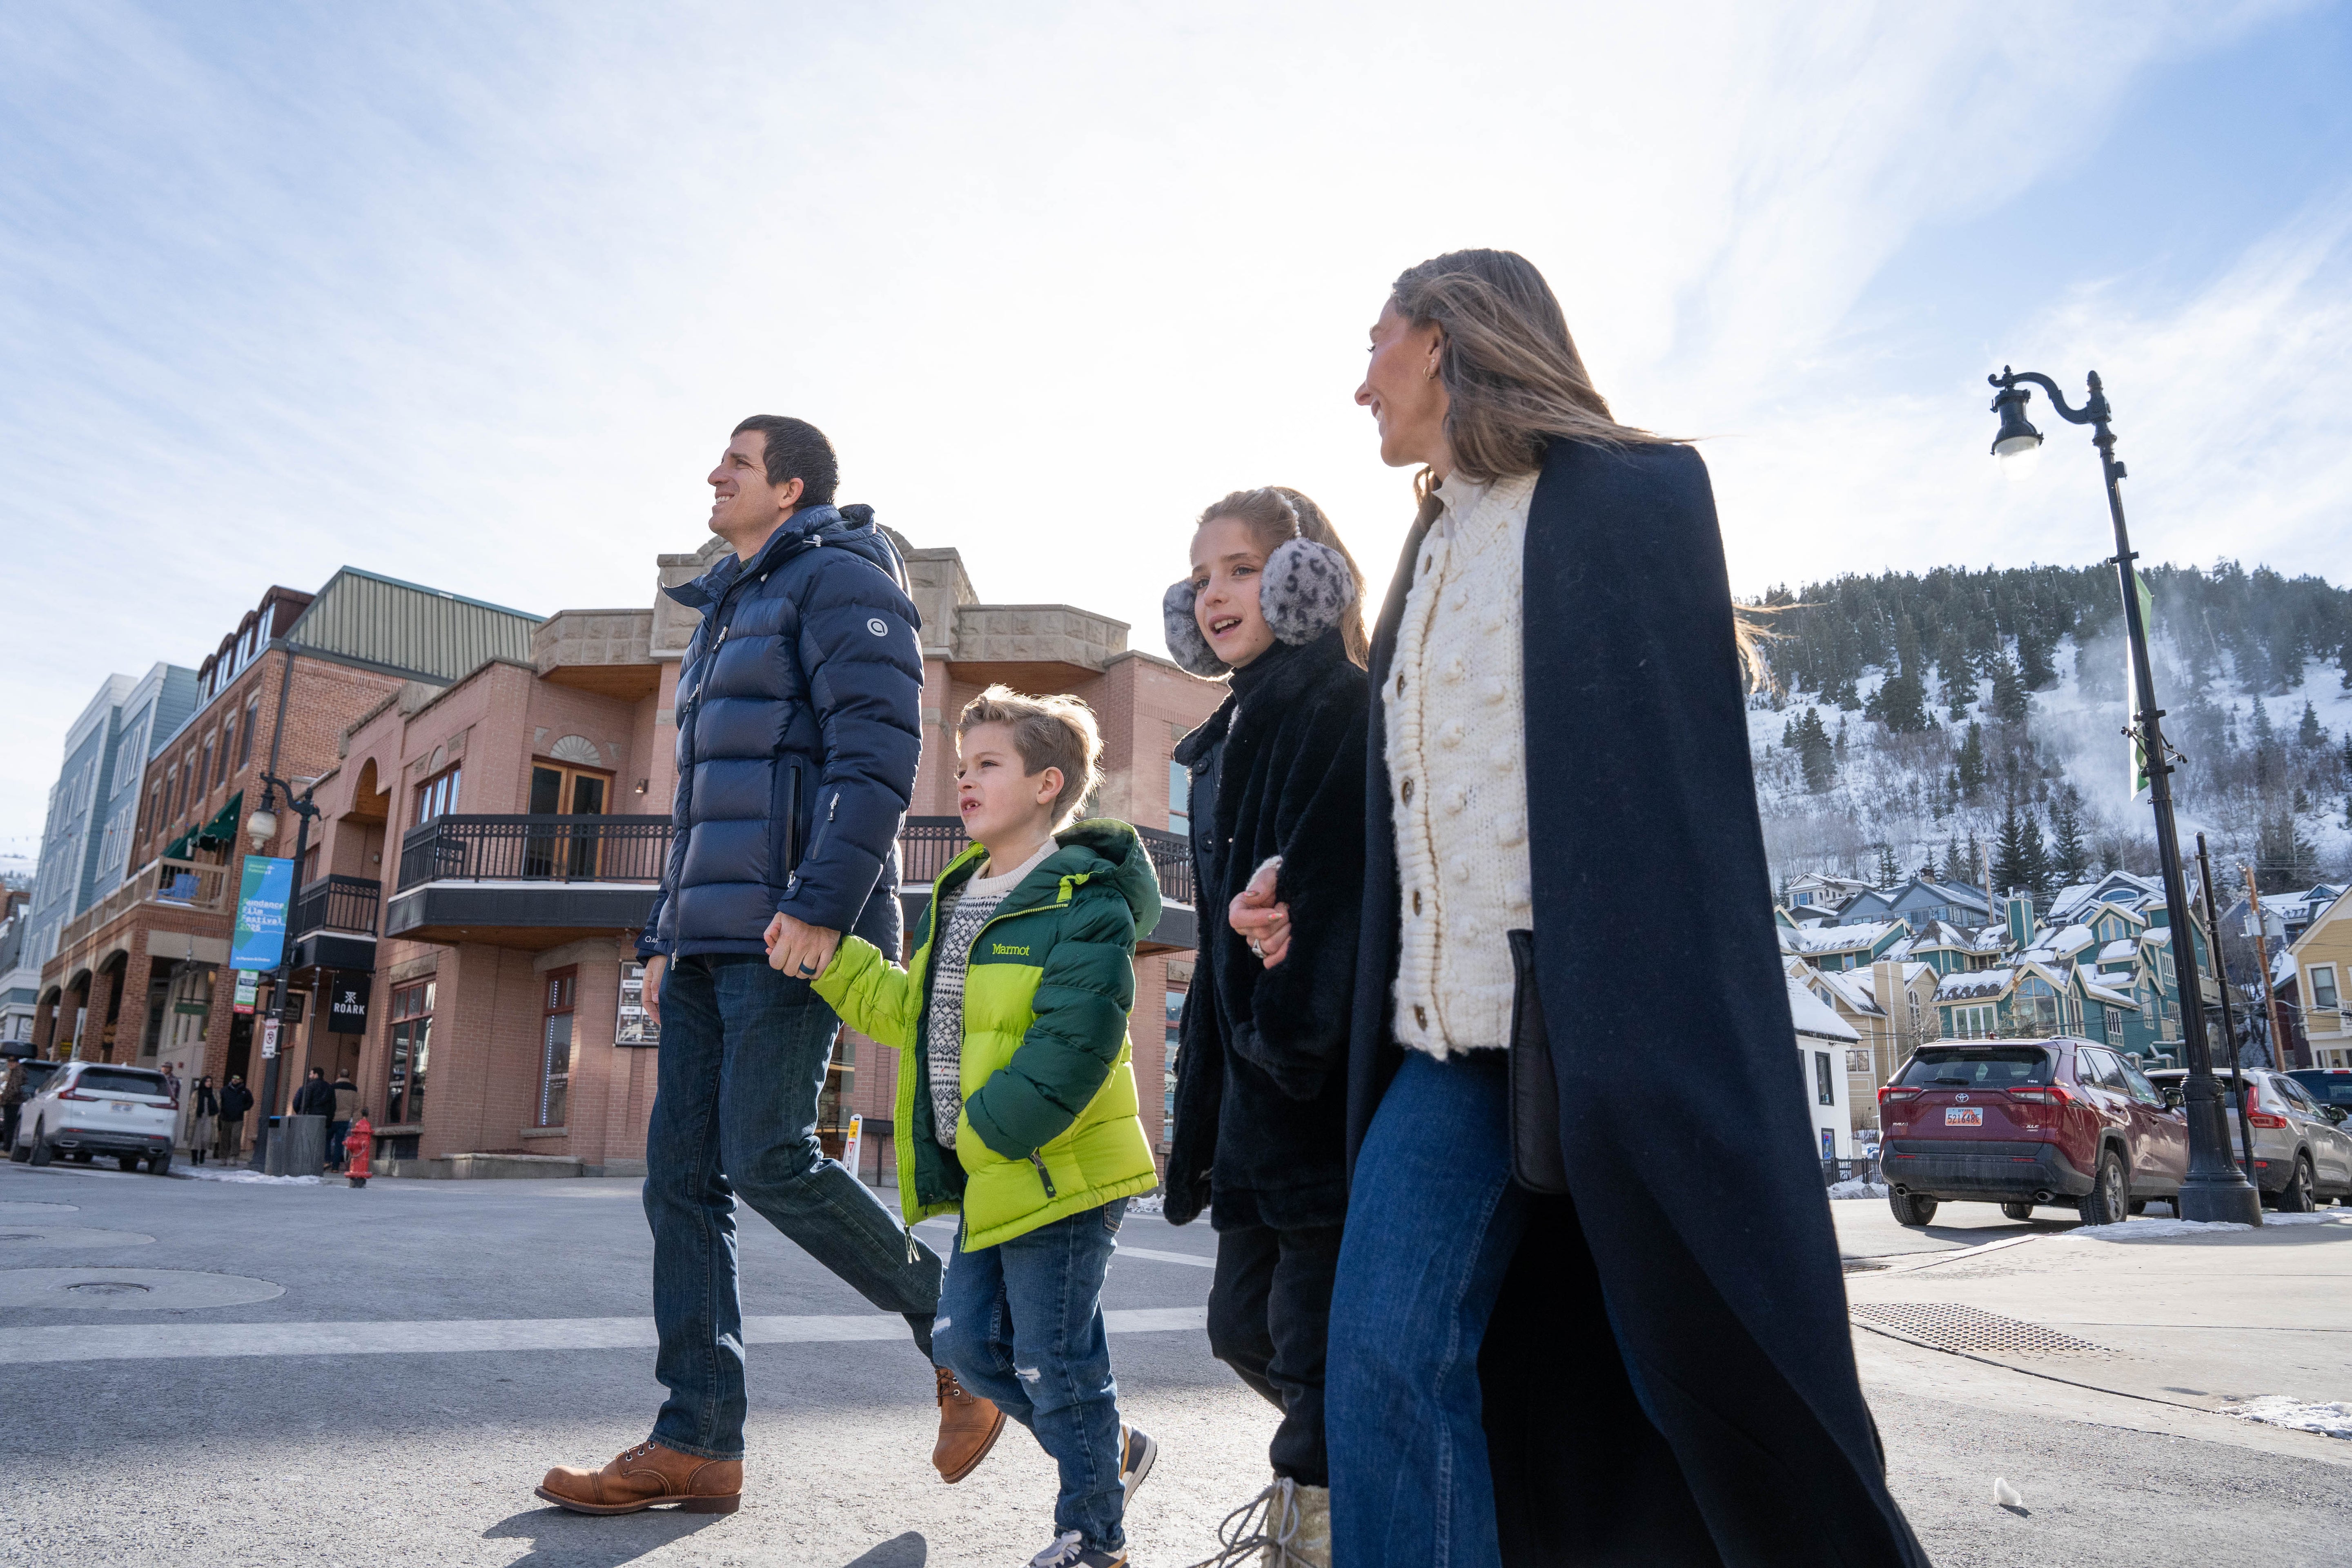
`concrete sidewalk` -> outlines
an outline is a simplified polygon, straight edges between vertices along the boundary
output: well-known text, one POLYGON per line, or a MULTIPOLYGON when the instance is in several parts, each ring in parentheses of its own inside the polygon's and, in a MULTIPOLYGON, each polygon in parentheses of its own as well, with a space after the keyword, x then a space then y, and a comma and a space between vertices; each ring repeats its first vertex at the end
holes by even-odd
POLYGON ((2168 1218, 2067 1230, 2010 1226, 1972 1249, 1945 1246, 1849 1269, 1847 1281, 1859 1358, 1874 1398, 1908 1392, 2179 1436, 2352 1468, 2352 1443, 2247 1418, 2278 1405, 2352 1406, 2352 1213, 2337 1210, 2280 1217, 2258 1230, 2188 1227, 2168 1218))

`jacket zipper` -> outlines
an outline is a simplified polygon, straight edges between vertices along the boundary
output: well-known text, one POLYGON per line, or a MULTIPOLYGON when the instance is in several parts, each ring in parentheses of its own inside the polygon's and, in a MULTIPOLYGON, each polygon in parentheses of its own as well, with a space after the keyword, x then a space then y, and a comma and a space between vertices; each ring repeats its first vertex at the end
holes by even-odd
POLYGON ((1039 1174, 1045 1196, 1050 1200, 1059 1195, 1039 1151, 1033 1151, 1028 1157, 1039 1174))
MULTIPOLYGON (((1046 904, 1031 906, 993 915, 974 932, 973 942, 975 946, 985 932, 1001 921, 1045 910, 1065 907, 1068 900, 1057 892, 1056 899, 1046 904)), ((1026 1157, 1038 1173, 1045 1196, 1050 1200, 1057 1197, 1058 1194, 1040 1151, 1033 1150, 1026 1157)), ((936 910, 936 892, 932 905, 936 910)), ((936 932, 935 919, 932 924, 936 932)))

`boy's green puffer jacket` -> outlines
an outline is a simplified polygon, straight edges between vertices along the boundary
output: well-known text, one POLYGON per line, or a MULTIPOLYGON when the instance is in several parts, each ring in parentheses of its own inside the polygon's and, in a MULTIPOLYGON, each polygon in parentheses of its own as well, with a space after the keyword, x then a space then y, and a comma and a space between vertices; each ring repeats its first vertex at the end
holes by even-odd
MULTIPOLYGON (((970 1248, 990 1247, 1062 1217, 1157 1185, 1156 1166, 1140 1121, 1126 1023, 1134 1000, 1134 947, 1160 921, 1160 900, 1154 870, 1137 832, 1124 822, 1096 817, 1055 836, 1059 847, 1014 888, 975 937, 966 973, 961 1073, 962 1104, 952 1152, 937 1142, 925 1039, 938 899, 922 918, 910 966, 901 970, 867 942, 849 936, 814 987, 851 1027, 902 1053, 894 1120, 899 1185, 907 1222, 962 1207, 970 1248)), ((937 887, 951 890, 973 876, 986 851, 975 843, 943 869, 937 887)))

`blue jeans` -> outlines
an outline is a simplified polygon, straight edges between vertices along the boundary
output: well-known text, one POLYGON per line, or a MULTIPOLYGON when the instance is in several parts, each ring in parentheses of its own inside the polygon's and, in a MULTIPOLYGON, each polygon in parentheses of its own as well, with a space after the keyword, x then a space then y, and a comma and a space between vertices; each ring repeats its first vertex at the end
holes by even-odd
POLYGON ((689 956, 667 967, 662 986, 656 1095, 650 1120, 644 1204, 654 1237, 654 1310, 659 1339, 656 1376, 670 1391, 652 1430, 655 1441, 682 1453, 720 1459, 741 1458, 746 1402, 734 1212, 737 1195, 877 1308, 904 1314, 927 1357, 942 1265, 844 1165, 824 1156, 816 1135, 817 1107, 839 1021, 805 981, 776 973, 758 955, 689 956))
POLYGON ((1493 1049, 1444 1061, 1409 1050, 1370 1126, 1358 1157, 1329 1321, 1326 1416, 1332 1489, 1334 1561, 1355 1568, 1485 1566, 1499 1560, 1495 1501, 1482 1416, 1478 1361, 1481 1342, 1528 1217, 1528 1195, 1510 1179, 1504 1052, 1493 1049))
POLYGON ((1119 1419, 1100 1293, 1129 1200, 1123 1198, 1066 1217, 990 1247, 970 1251, 962 1228, 940 1298, 936 1352, 968 1391, 986 1397, 1030 1430, 1058 1467, 1060 1482, 1053 1525, 1056 1535, 1077 1530, 1087 1547, 1111 1551, 1124 1545, 1119 1419))

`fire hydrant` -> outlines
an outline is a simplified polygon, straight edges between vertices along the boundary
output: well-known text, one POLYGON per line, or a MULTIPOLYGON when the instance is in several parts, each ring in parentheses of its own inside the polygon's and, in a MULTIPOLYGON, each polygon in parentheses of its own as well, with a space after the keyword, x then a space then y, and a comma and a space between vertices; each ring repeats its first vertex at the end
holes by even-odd
POLYGON ((352 1122, 344 1141, 347 1158, 347 1174, 350 1187, 362 1188, 369 1179, 373 1131, 363 1110, 352 1122))

